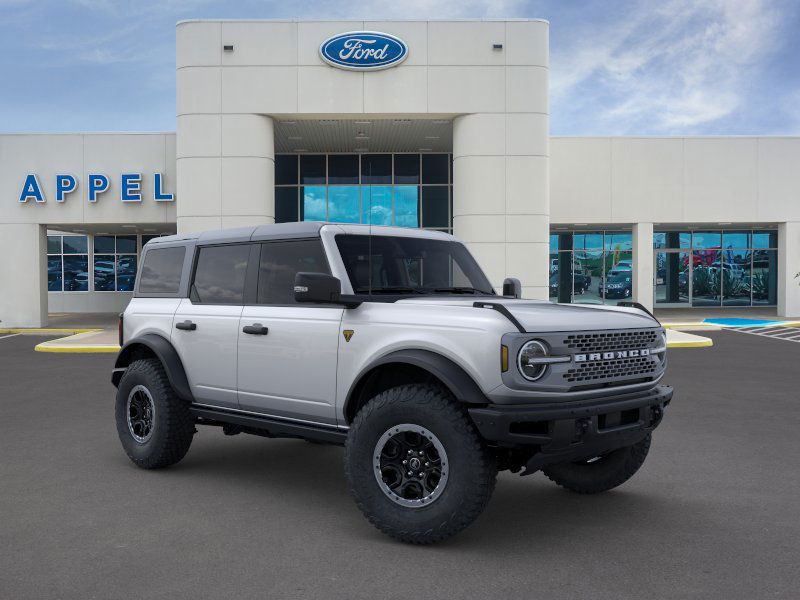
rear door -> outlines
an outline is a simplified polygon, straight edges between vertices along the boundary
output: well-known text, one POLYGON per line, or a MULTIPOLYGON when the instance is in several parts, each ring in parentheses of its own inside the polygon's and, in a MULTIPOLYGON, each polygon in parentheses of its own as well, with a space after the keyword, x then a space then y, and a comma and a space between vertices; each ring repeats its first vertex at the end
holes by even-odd
POLYGON ((173 319, 172 342, 182 360, 193 395, 197 403, 238 409, 236 385, 237 369, 237 346, 239 334, 239 322, 243 308, 247 268, 251 250, 258 247, 252 244, 228 244, 198 247, 191 281, 189 298, 182 299, 173 319))
POLYGON ((336 424, 335 409, 337 356, 343 307, 328 305, 298 304, 294 302, 294 282, 296 273, 301 271, 330 273, 320 238, 299 240, 284 240, 262 243, 260 252, 256 304, 244 306, 239 325, 238 362, 238 396, 241 409, 276 416, 332 424, 336 424))

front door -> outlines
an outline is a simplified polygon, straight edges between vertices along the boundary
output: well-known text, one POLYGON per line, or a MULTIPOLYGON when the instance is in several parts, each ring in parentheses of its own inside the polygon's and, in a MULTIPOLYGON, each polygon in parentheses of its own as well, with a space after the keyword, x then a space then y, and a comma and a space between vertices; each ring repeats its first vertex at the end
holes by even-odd
POLYGON ((230 408, 238 408, 236 385, 237 367, 237 346, 240 328, 239 323, 243 306, 245 278, 250 250, 249 244, 199 247, 194 276, 190 289, 190 298, 184 298, 174 316, 173 323, 172 342, 182 360, 195 401, 199 403, 230 408))
POLYGON ((330 273, 320 239, 265 242, 261 245, 257 304, 245 306, 239 322, 238 363, 238 396, 241 409, 268 415, 335 425, 336 378, 340 324, 344 308, 328 305, 298 304, 294 302, 294 281, 297 271, 330 273))

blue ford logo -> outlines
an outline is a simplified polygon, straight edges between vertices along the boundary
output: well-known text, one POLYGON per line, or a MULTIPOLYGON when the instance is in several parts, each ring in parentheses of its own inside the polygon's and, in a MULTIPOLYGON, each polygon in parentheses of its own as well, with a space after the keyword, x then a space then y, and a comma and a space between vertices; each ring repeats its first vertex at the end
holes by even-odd
POLYGON ((394 66, 402 62, 407 57, 408 47, 401 39, 389 34, 370 31, 358 31, 339 34, 324 41, 320 47, 320 54, 323 60, 334 67, 355 70, 378 70, 394 66))

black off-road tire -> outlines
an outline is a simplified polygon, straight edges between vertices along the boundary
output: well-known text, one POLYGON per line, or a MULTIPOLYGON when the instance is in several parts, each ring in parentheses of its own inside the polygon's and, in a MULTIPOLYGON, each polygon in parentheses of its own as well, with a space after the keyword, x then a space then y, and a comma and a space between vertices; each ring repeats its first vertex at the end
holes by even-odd
POLYGON ((435 385, 409 384, 390 389, 375 396, 358 412, 349 431, 345 447, 345 471, 350 490, 360 510, 375 527, 397 540, 415 544, 430 544, 447 539, 470 525, 482 512, 490 499, 496 482, 497 468, 496 459, 483 443, 463 407, 445 390, 435 385), (435 436, 444 448, 449 464, 448 479, 440 495, 428 505, 413 507, 401 506, 389 498, 379 486, 375 473, 374 456, 378 442, 389 429, 399 424, 410 424, 424 428, 435 436))
POLYGON ((141 359, 133 362, 126 370, 118 386, 115 411, 117 431, 124 450, 128 456, 137 466, 147 469, 155 469, 172 465, 180 461, 188 451, 195 431, 194 420, 189 411, 188 403, 178 398, 171 386, 161 363, 156 359, 141 359), (137 386, 143 386, 150 393, 155 408, 151 436, 143 443, 136 440, 129 427, 127 413, 127 403, 130 392, 137 386))
POLYGON ((555 483, 571 491, 582 494, 594 494, 610 490, 624 483, 636 473, 645 461, 651 444, 651 437, 649 433, 644 439, 635 444, 615 450, 610 453, 590 462, 584 461, 555 464, 542 469, 544 474, 555 483))

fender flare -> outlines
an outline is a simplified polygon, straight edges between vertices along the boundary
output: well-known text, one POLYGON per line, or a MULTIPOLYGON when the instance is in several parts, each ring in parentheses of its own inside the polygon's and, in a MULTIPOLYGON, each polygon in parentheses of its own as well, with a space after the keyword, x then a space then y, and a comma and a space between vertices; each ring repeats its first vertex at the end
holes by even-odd
POLYGON ((459 401, 471 404, 487 404, 488 400, 484 393, 470 375, 460 366, 450 359, 433 351, 418 349, 407 349, 392 352, 373 361, 359 373, 348 391, 343 409, 345 415, 348 407, 353 400, 355 393, 377 367, 388 364, 396 363, 407 364, 423 369, 441 381, 459 401))
POLYGON ((116 359, 111 382, 117 387, 126 368, 130 365, 132 357, 136 348, 144 346, 154 353, 161 363, 167 375, 170 384, 180 399, 190 402, 194 400, 182 362, 176 350, 168 340, 158 334, 146 334, 129 340, 122 348, 116 359))

